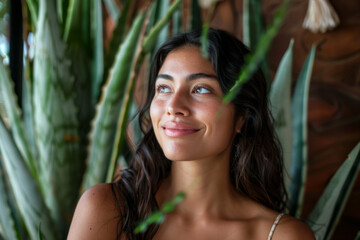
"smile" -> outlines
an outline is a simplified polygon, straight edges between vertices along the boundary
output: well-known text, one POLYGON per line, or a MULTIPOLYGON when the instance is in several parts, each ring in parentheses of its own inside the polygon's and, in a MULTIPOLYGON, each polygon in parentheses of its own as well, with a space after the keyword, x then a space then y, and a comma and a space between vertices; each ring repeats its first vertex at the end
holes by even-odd
POLYGON ((199 131, 200 129, 195 128, 179 123, 170 122, 165 124, 162 127, 166 136, 171 137, 182 137, 190 135, 199 131))
POLYGON ((165 135, 169 136, 170 137, 181 137, 189 135, 194 133, 200 130, 192 129, 178 129, 164 128, 164 131, 165 135))

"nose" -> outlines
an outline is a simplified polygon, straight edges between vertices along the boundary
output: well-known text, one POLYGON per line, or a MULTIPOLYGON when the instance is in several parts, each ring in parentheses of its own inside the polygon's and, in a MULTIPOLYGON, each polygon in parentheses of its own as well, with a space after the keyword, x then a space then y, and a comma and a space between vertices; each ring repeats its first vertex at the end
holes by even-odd
POLYGON ((190 112, 188 106, 188 102, 184 93, 178 92, 174 94, 173 94, 167 105, 167 107, 166 112, 168 116, 188 116, 190 112))

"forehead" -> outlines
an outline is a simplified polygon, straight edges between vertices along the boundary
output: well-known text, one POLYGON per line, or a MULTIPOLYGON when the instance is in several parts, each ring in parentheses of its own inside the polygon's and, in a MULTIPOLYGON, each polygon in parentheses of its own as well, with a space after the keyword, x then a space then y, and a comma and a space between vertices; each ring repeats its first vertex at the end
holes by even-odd
POLYGON ((181 73, 186 74, 198 72, 216 75, 215 69, 212 64, 208 59, 203 57, 200 50, 200 47, 191 45, 187 45, 176 49, 170 52, 165 59, 165 60, 159 71, 159 75, 164 73, 168 74, 172 72, 177 73, 181 73))

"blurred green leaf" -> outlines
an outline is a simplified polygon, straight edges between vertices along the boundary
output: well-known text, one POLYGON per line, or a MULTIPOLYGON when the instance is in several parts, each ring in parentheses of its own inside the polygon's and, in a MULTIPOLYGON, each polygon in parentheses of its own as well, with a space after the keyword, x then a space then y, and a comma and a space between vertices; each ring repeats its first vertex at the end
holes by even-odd
POLYGON ((360 240, 360 232, 359 230, 354 240, 360 240))
POLYGON ((190 19, 191 17, 190 24, 191 24, 190 29, 193 30, 197 30, 202 28, 202 16, 201 9, 199 5, 199 0, 194 0, 192 1, 191 2, 191 12, 190 19))
MULTIPOLYGON (((123 13, 122 12, 120 13, 120 11, 114 0, 104 0, 104 1, 106 8, 106 9, 109 13, 112 19, 116 22, 118 19, 119 15, 123 13)), ((127 2, 131 2, 129 1, 127 0, 127 2)))
MULTIPOLYGON (((78 89, 79 85, 75 83, 75 76, 71 70, 73 62, 71 61, 67 51, 68 47, 62 40, 60 26, 58 22, 54 1, 41 0, 36 35, 36 44, 33 69, 34 78, 33 87, 33 98, 35 131, 39 153, 41 187, 46 203, 50 210, 57 227, 59 238, 65 238, 66 231, 69 225, 69 218, 72 214, 77 201, 79 193, 77 186, 81 184, 81 174, 84 164, 84 158, 80 155, 84 149, 80 149, 81 140, 79 134, 80 127, 78 118, 79 110, 76 103, 76 97, 80 98, 78 89)), ((76 52, 71 55, 76 59, 76 52)), ((82 59, 82 63, 87 59, 82 59)))
MULTIPOLYGON (((243 40, 244 44, 248 46, 253 52, 260 41, 262 35, 265 31, 265 25, 263 17, 261 4, 263 0, 243 0, 243 19, 242 23, 243 23, 242 27, 243 31, 243 40)), ((269 68, 265 57, 261 63, 261 68, 268 83, 270 86, 270 79, 269 68)))
MULTIPOLYGON (((111 182, 113 179, 117 164, 120 153, 122 153, 127 140, 127 136, 126 132, 127 132, 129 113, 131 108, 131 104, 133 100, 133 96, 135 84, 143 59, 141 51, 139 51, 135 58, 135 67, 131 69, 130 77, 127 82, 123 99, 121 104, 120 113, 118 120, 112 152, 109 167, 107 174, 106 182, 111 182)), ((138 42, 140 43, 143 38, 138 42)))
POLYGON ((181 8, 179 7, 174 11, 172 19, 172 36, 178 35, 179 33, 183 32, 182 15, 181 8))
POLYGON ((41 222, 43 225, 42 231, 47 239, 57 239, 53 227, 51 218, 37 185, 30 173, 22 157, 4 123, 1 117, 0 120, 0 151, 3 157, 4 167, 7 173, 7 175, 17 203, 31 238, 36 239, 37 235, 37 227, 41 222))
POLYGON ((263 18, 261 10, 261 5, 262 1, 260 0, 244 0, 243 3, 243 16, 242 14, 243 20, 243 33, 242 35, 244 44, 248 46, 252 51, 254 51, 261 37, 265 31, 265 25, 263 21, 263 18))
MULTIPOLYGON (((154 49, 154 50, 159 48, 169 37, 169 21, 172 14, 171 14, 169 18, 166 22, 161 28, 157 35, 155 44, 154 49)), ((158 18, 156 19, 160 19, 162 18, 166 15, 169 10, 170 6, 170 0, 156 0, 159 2, 158 5, 159 6, 158 11, 158 18)), ((175 11, 177 9, 176 7, 175 11)))
POLYGON ((165 219, 165 214, 170 212, 174 210, 176 206, 177 205, 182 201, 183 201, 186 195, 185 192, 180 192, 172 199, 165 203, 162 209, 158 211, 156 211, 151 214, 144 220, 140 222, 137 226, 134 231, 136 233, 145 232, 150 224, 161 224, 165 219))
MULTIPOLYGON (((155 52, 160 46, 163 43, 168 39, 169 35, 169 22, 174 13, 178 8, 171 9, 170 4, 170 0, 155 0, 151 6, 151 12, 149 22, 150 23, 147 27, 148 36, 153 36, 150 38, 146 38, 143 45, 143 53, 149 53, 149 59, 152 59, 155 52), (148 39, 151 39, 150 47, 147 47, 148 39), (166 14, 166 12, 171 12, 171 14, 166 14), (156 32, 153 31, 156 30, 156 32)), ((174 6, 175 2, 172 6, 174 6)))
POLYGON ((292 160, 290 172, 291 182, 289 187, 290 195, 289 205, 288 205, 290 214, 294 216, 300 216, 303 201, 306 177, 307 165, 307 123, 308 95, 314 58, 315 58, 316 46, 313 46, 304 63, 296 84, 291 108, 293 119, 293 139, 292 160))
POLYGON ((159 211, 156 211, 151 214, 135 228, 134 233, 138 233, 145 232, 147 229, 149 225, 154 224, 161 224, 165 219, 165 215, 163 212, 159 211))
POLYGON ((208 49, 208 35, 209 27, 210 27, 208 22, 207 22, 202 25, 201 41, 201 51, 202 55, 204 58, 208 58, 209 54, 208 49))
POLYGON ((5 15, 8 11, 8 0, 3 0, 1 1, 0 2, 0 19, 4 18, 5 15))
POLYGON ((0 229, 2 229, 2 232, 6 238, 7 239, 20 239, 14 222, 13 219, 11 208, 9 204, 9 200, 8 197, 10 194, 7 190, 5 186, 6 185, 4 173, 3 175, 1 164, 2 166, 1 157, 0 155, 0 210, 1 208, 0 215, 0 229))
POLYGON ((75 104, 77 108, 77 119, 79 124, 77 130, 77 140, 79 147, 78 159, 76 167, 77 171, 77 178, 72 180, 77 184, 82 182, 82 177, 85 167, 85 159, 87 158, 88 136, 90 129, 90 124, 95 112, 95 102, 92 98, 93 85, 97 78, 102 78, 103 70, 103 43, 102 12, 101 2, 97 6, 94 0, 76 0, 77 2, 74 10, 69 36, 66 43, 66 57, 70 64, 70 72, 74 81, 73 93, 75 97, 75 104))
POLYGON ((98 101, 99 95, 101 91, 101 85, 103 81, 104 73, 104 53, 103 30, 103 23, 102 6, 101 1, 97 0, 91 0, 91 31, 91 36, 94 55, 92 63, 92 86, 91 103, 94 107, 98 101))
POLYGON ((35 178, 38 183, 39 181, 37 178, 37 170, 36 165, 30 145, 27 138, 25 134, 24 126, 20 116, 20 110, 16 104, 17 98, 14 92, 13 82, 11 81, 7 68, 6 70, 3 64, 0 60, 0 89, 1 93, 3 102, 9 122, 13 136, 23 158, 28 166, 31 173, 35 178))
MULTIPOLYGON (((116 22, 116 26, 112 34, 111 40, 110 41, 109 48, 106 54, 105 63, 104 74, 104 78, 102 79, 107 79, 109 74, 110 74, 110 69, 114 61, 117 50, 123 41, 125 37, 125 35, 127 24, 127 20, 129 15, 129 11, 131 3, 131 0, 126 0, 124 7, 121 12, 120 17, 117 18, 116 22)), ((98 0, 93 0, 96 1, 98 0)))
POLYGON ((75 23, 75 21, 74 19, 77 12, 80 8, 80 0, 69 0, 69 4, 67 12, 68 12, 67 15, 65 23, 64 34, 64 41, 67 42, 69 37, 70 32, 72 27, 75 23))
POLYGON ((162 212, 167 213, 168 213, 174 210, 177 205, 184 200, 185 196, 186 196, 185 192, 180 192, 171 200, 165 203, 162 208, 162 212))
POLYGON ((351 190, 360 171, 360 141, 350 153, 347 159, 343 163, 331 179, 307 220, 308 223, 314 232, 317 240, 330 240, 333 233, 344 209, 350 194, 351 190))
POLYGON ((39 3, 39 1, 37 0, 26 0, 27 5, 29 9, 31 17, 31 19, 33 27, 35 27, 38 19, 39 3))
POLYGON ((177 0, 172 4, 166 13, 156 24, 156 25, 151 28, 148 35, 146 37, 143 44, 143 52, 145 53, 149 53, 150 51, 154 46, 158 38, 157 37, 163 27, 167 25, 173 13, 179 6, 182 1, 183 0, 177 0))
POLYGON ((38 229, 38 240, 43 240, 44 238, 44 236, 41 231, 41 224, 40 222, 38 229))
POLYGON ((146 221, 147 221, 148 225, 153 223, 157 223, 158 224, 162 223, 165 218, 164 214, 162 212, 158 211, 156 212, 155 212, 148 217, 146 221))
POLYGON ((139 41, 142 25, 146 15, 142 12, 136 19, 129 33, 118 51, 115 62, 113 66, 112 73, 104 87, 104 91, 102 95, 95 119, 90 148, 90 152, 88 166, 84 184, 86 189, 91 186, 97 183, 104 182, 106 179, 107 169, 110 159, 115 135, 114 130, 119 117, 121 103, 124 95, 124 89, 130 76, 132 70, 139 41))
POLYGON ((90 49, 90 36, 91 38, 90 29, 90 18, 91 12, 90 8, 91 4, 91 1, 85 0, 70 0, 66 17, 65 21, 65 25, 63 31, 63 39, 65 43, 74 42, 81 43, 80 48, 90 49))
MULTIPOLYGON (((275 121, 274 120, 275 129, 279 138, 283 151, 284 166, 287 173, 289 173, 291 164, 292 156, 292 144, 293 140, 292 131, 291 100, 291 93, 292 71, 293 46, 294 42, 292 39, 287 50, 283 56, 279 65, 270 90, 270 95, 271 111, 275 121)), ((285 173, 285 184, 288 188, 290 182, 289 175, 285 173)))
MULTIPOLYGON (((8 22, 9 17, 8 10, 9 8, 8 3, 9 5, 8 0, 4 0, 0 1, 0 34, 5 35, 3 36, 7 36, 9 35, 9 31, 8 27, 9 23, 8 22)), ((2 44, 4 44, 3 42, 2 44)), ((1 108, 0 110, 1 112, 1 108)))
MULTIPOLYGON (((34 126, 34 109, 32 103, 32 83, 31 65, 29 60, 25 59, 26 63, 24 67, 24 71, 25 73, 23 78, 22 91, 22 109, 23 113, 22 117, 24 122, 24 126, 28 139, 28 143, 31 148, 32 154, 33 152, 33 157, 34 159, 38 159, 38 150, 36 144, 36 140, 34 126)), ((39 165, 38 161, 34 161, 35 169, 39 170, 39 165)))
POLYGON ((231 102, 235 98, 236 94, 240 91, 241 85, 248 81, 256 70, 257 70, 259 65, 263 60, 269 48, 272 41, 279 29, 281 25, 288 7, 290 0, 283 0, 278 10, 276 11, 273 22, 268 28, 266 32, 262 35, 255 50, 254 54, 246 57, 245 64, 243 67, 238 79, 234 85, 226 95, 224 96, 223 101, 227 103, 231 102))

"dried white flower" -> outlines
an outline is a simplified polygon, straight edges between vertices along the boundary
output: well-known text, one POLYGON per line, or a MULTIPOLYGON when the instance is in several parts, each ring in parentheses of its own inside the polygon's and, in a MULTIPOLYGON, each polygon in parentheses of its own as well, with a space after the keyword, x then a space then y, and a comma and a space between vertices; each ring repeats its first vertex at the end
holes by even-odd
POLYGON ((200 7, 204 8, 208 8, 212 6, 211 5, 217 2, 219 0, 198 0, 200 7))
POLYGON ((328 30, 335 28, 339 23, 339 18, 337 14, 334 9, 327 0, 309 0, 308 8, 307 13, 304 20, 303 25, 304 28, 316 33, 317 32, 325 33, 328 30))

